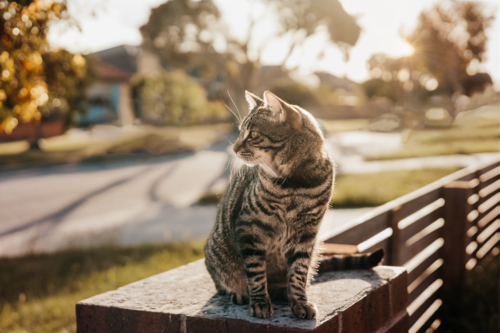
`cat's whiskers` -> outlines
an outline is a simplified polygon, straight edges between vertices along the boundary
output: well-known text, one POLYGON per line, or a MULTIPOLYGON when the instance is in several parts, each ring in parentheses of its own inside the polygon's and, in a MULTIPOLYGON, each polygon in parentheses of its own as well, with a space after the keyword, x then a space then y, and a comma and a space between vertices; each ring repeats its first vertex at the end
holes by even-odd
POLYGON ((232 178, 234 173, 235 173, 236 169, 237 158, 236 155, 232 155, 229 162, 230 168, 230 179, 232 178))
POLYGON ((273 175, 274 178, 282 178, 282 176, 281 175, 276 173, 276 172, 272 166, 267 162, 263 159, 261 159, 261 161, 268 169, 273 175))
POLYGON ((231 96, 228 90, 227 92, 228 94, 239 115, 240 119, 240 123, 241 123, 241 119, 242 119, 240 112, 237 106, 231 96))
POLYGON ((242 122, 242 119, 238 117, 238 115, 229 108, 225 102, 224 104, 229 111, 234 115, 238 123, 238 126, 240 126, 242 122))

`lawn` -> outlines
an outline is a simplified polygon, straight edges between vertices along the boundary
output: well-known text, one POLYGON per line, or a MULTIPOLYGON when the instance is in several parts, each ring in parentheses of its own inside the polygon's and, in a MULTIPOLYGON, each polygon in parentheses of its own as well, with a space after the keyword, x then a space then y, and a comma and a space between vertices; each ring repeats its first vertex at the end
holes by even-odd
POLYGON ((135 247, 108 247, 83 250, 71 250, 45 255, 40 255, 9 259, 0 259, 0 333, 14 332, 49 333, 76 332, 75 309, 76 302, 92 296, 185 264, 203 257, 203 241, 180 244, 154 245, 135 247))
POLYGON ((377 173, 375 174, 363 174, 341 175, 337 177, 331 202, 331 208, 371 207, 381 205, 420 188, 460 169, 458 168, 427 168, 429 169, 405 170, 397 170, 377 173))
POLYGON ((214 142, 220 140, 233 129, 232 124, 224 124, 204 125, 185 127, 156 127, 145 125, 123 128, 106 125, 98 126, 88 131, 75 130, 67 132, 65 135, 39 140, 40 150, 29 149, 29 144, 25 141, 6 143, 0 143, 0 166, 8 166, 12 167, 24 165, 77 162, 85 160, 95 160, 115 158, 128 158, 135 153, 134 157, 146 158, 156 155, 199 150, 205 148, 214 142))
MULTIPOLYGON (((431 168, 427 169, 386 171, 374 174, 361 174, 343 175, 337 176, 335 183, 334 192, 331 202, 331 208, 345 208, 378 206, 418 189, 441 178, 458 170, 460 168, 431 168)), ((224 194, 220 193, 216 193, 208 192, 199 199, 198 204, 206 205, 209 204, 217 204, 224 194)))
POLYGON ((402 149, 398 151, 386 154, 378 155, 365 156, 365 160, 383 160, 430 156, 462 154, 470 154, 500 151, 500 117, 499 106, 486 106, 476 110, 459 115, 454 123, 450 128, 442 129, 406 130, 402 132, 402 138, 405 143, 402 149))

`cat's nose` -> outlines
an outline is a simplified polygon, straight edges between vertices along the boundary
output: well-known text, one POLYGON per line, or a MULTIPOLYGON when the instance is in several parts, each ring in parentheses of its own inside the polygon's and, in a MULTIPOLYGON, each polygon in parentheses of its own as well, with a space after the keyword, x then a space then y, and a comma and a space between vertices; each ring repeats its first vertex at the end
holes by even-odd
POLYGON ((236 155, 241 148, 241 145, 239 141, 237 141, 233 146, 233 150, 236 155))

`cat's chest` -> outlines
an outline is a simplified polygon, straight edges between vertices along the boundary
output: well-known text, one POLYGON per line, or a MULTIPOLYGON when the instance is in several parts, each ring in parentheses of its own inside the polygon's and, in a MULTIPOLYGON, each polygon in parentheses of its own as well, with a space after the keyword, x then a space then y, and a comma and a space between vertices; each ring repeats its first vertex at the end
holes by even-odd
POLYGON ((316 205, 309 200, 303 196, 299 195, 294 195, 292 194, 282 199, 280 203, 277 206, 276 212, 286 221, 289 223, 293 223, 297 221, 302 221, 304 216, 308 215, 316 205))

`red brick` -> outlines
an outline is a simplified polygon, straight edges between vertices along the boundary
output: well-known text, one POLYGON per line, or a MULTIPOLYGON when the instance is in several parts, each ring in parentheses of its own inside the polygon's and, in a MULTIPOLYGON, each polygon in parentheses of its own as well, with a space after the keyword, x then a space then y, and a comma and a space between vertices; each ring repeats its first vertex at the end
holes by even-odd
POLYGON ((407 308, 408 304, 407 282, 407 278, 408 274, 405 270, 404 272, 389 282, 390 293, 391 311, 391 317, 394 317, 403 310, 407 308))
POLYGON ((134 333, 138 332, 161 333, 180 332, 181 320, 180 315, 171 315, 163 313, 145 312, 134 310, 121 309, 115 307, 93 306, 78 304, 76 306, 77 328, 77 333, 134 333))
POLYGON ((321 326, 318 327, 314 330, 311 332, 318 333, 330 333, 334 332, 335 333, 339 332, 339 317, 340 316, 336 315, 326 322, 322 323, 321 326))
POLYGON ((251 323, 243 320, 238 320, 222 318, 212 319, 214 318, 192 317, 188 317, 186 324, 186 333, 231 333, 235 332, 242 333, 256 333, 260 332, 273 333, 305 333, 311 331, 300 329, 287 327, 283 327, 272 325, 272 318, 268 325, 251 323))
POLYGON ((389 286, 384 284, 367 295, 361 300, 351 306, 342 312, 341 320, 342 322, 342 332, 374 332, 378 329, 386 324, 390 319, 389 290, 389 286))
POLYGON ((409 328, 409 317, 406 313, 406 315, 401 318, 401 319, 385 332, 383 333, 407 333, 409 328))

